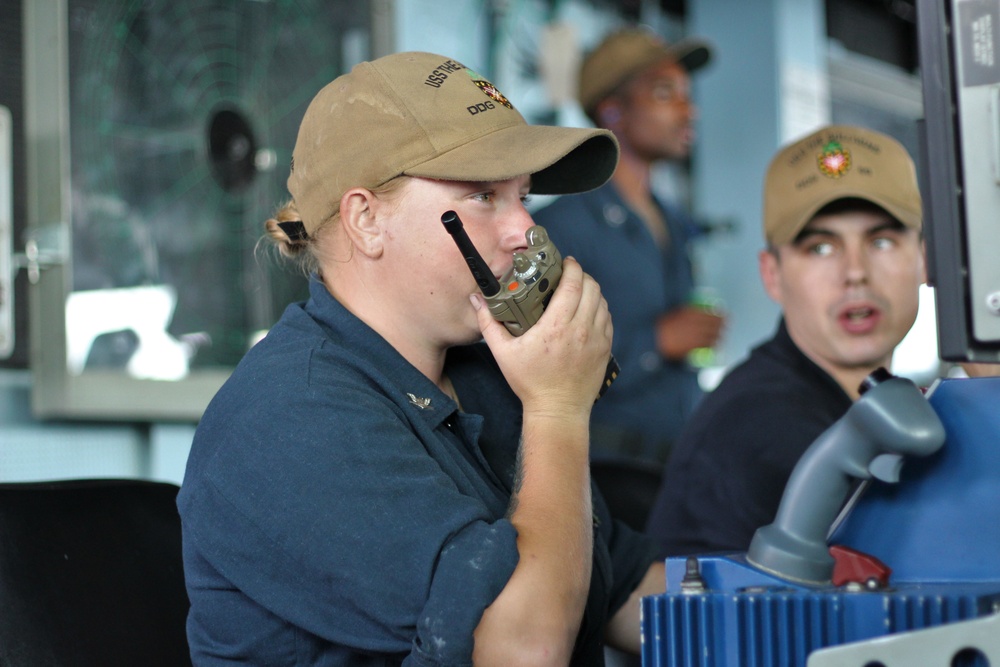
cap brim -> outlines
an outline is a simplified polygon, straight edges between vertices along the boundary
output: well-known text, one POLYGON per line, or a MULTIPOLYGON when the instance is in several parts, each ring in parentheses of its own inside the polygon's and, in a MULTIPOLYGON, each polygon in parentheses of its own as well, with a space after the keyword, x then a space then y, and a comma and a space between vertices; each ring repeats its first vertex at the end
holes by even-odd
POLYGON ((860 199, 876 205, 883 209, 902 224, 907 227, 918 230, 922 229, 922 217, 913 213, 904 206, 896 202, 891 201, 883 197, 874 196, 869 192, 851 189, 845 189, 819 200, 806 210, 800 219, 801 221, 795 233, 786 239, 774 239, 772 242, 778 245, 794 241, 803 230, 822 208, 834 202, 844 199, 860 199))
POLYGON ((704 40, 696 38, 686 38, 671 45, 668 49, 677 62, 689 72, 693 72, 708 64, 712 60, 713 52, 711 44, 704 40))
POLYGON ((474 181, 503 181, 527 174, 532 176, 532 192, 539 194, 569 194, 587 191, 599 187, 611 177, 618 162, 618 142, 607 130, 536 125, 517 125, 492 132, 403 171, 407 175, 443 180, 474 181))

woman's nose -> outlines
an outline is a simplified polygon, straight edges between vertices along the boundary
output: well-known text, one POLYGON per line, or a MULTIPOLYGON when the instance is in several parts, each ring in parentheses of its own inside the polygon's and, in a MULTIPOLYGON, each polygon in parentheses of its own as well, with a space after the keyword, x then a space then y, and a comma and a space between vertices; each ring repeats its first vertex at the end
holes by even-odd
POLYGON ((530 214, 521 202, 517 206, 512 208, 506 216, 503 222, 504 233, 503 237, 504 241, 503 245, 511 251, 521 248, 526 246, 525 232, 535 224, 530 214))

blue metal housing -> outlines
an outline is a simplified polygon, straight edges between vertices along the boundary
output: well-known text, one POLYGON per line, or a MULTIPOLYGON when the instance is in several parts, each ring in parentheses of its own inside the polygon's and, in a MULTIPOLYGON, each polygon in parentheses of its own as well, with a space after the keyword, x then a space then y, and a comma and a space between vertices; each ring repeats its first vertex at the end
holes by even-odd
MULTIPOLYGON (((642 599, 643 665, 678 667, 797 667, 805 665, 808 654, 819 648, 976 618, 992 612, 994 604, 1000 601, 1000 584, 914 584, 877 591, 849 591, 834 587, 814 588, 798 586, 757 571, 739 555, 698 557, 707 591, 699 593, 678 592, 676 584, 665 594, 642 599), (745 584, 727 590, 720 582, 745 584)), ((685 558, 668 558, 668 581, 677 582, 684 575, 685 558)))

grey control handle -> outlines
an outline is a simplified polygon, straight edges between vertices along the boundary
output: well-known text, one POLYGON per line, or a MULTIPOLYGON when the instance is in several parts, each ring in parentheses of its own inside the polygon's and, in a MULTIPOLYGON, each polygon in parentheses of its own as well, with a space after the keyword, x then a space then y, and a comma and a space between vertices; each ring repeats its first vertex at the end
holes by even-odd
POLYGON ((878 369, 861 385, 862 395, 843 416, 814 441, 799 460, 787 484, 774 522, 756 530, 747 554, 747 560, 759 568, 787 579, 808 583, 829 583, 835 562, 827 549, 826 536, 853 486, 852 478, 868 479, 874 476, 895 483, 901 455, 928 456, 944 445, 945 433, 942 423, 919 389, 909 380, 893 376, 883 369, 878 369))

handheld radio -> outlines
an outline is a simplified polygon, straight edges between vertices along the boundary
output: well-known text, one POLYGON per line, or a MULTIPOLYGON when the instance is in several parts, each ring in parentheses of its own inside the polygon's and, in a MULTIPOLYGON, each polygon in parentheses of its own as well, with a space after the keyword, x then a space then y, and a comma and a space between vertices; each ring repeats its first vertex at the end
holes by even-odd
MULTIPOLYGON (((465 232, 462 222, 455 211, 447 211, 441 217, 441 221, 461 252, 474 277, 495 320, 501 321, 512 335, 519 336, 537 322, 549 301, 562 275, 562 257, 543 227, 537 225, 529 228, 524 235, 528 245, 527 252, 514 252, 512 268, 498 281, 465 232)), ((610 356, 604 380, 597 397, 602 396, 620 372, 620 368, 615 358, 610 356)))

